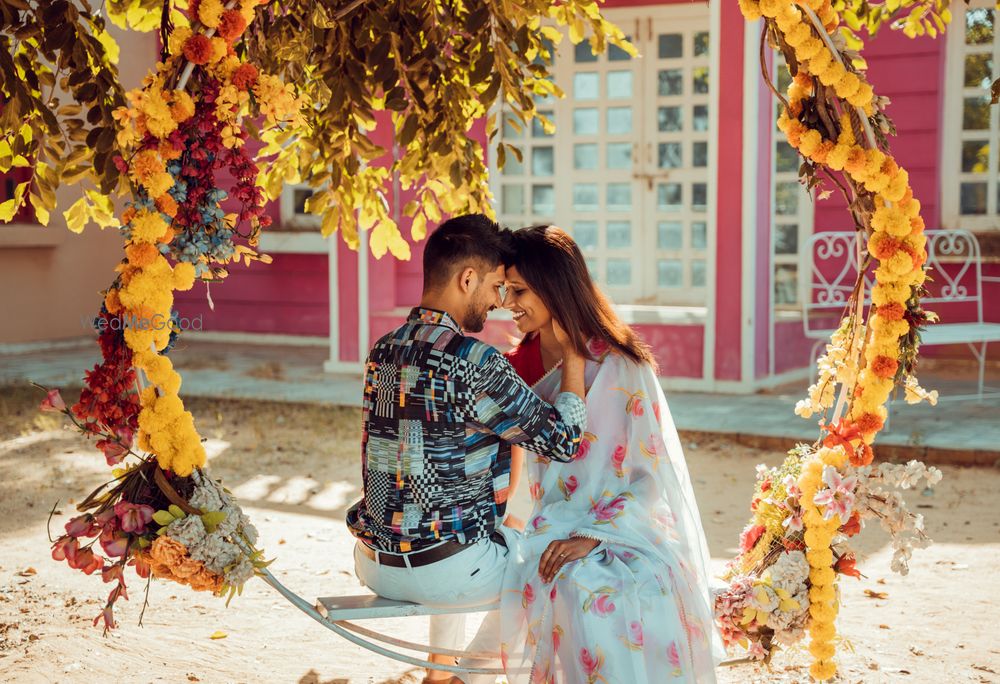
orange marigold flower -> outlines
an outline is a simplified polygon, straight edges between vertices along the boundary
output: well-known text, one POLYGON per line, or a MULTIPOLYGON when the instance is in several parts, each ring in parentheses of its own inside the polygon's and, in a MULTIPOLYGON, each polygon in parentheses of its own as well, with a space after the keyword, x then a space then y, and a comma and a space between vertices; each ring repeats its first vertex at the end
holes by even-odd
POLYGON ((184 44, 183 53, 186 59, 197 65, 203 65, 208 63, 213 53, 213 49, 210 39, 201 34, 194 34, 184 44))
POLYGON ((111 315, 118 314, 122 309, 122 305, 119 296, 119 291, 113 288, 109 289, 105 297, 105 307, 111 315))
POLYGON ((239 11, 235 9, 230 9, 223 13, 220 19, 217 29, 218 36, 231 43, 237 39, 247 29, 247 22, 239 11))
POLYGON ((863 413, 855 422, 855 424, 862 433, 874 433, 880 431, 884 424, 884 420, 878 415, 874 413, 863 413))
POLYGON ((178 209, 177 203, 170 194, 164 194, 156 198, 155 203, 156 206, 159 211, 171 217, 175 216, 178 209))
POLYGON ((130 243, 126 249, 126 255, 130 263, 137 267, 143 267, 152 263, 159 254, 159 250, 152 244, 148 243, 130 243))
POLYGON ((160 237, 159 242, 163 243, 168 244, 172 241, 176 234, 173 228, 168 227, 164 234, 160 237))
POLYGON ((898 361, 888 356, 879 355, 872 361, 871 368, 874 374, 881 378, 893 378, 898 368, 898 361))
POLYGON ((161 536, 156 538, 150 548, 150 553, 151 559, 157 563, 170 567, 178 565, 188 556, 187 548, 181 543, 167 536, 161 536))
POLYGON ((844 167, 848 173, 855 174, 862 170, 865 166, 867 162, 867 158, 863 149, 859 147, 855 146, 850 153, 844 167))
POLYGON ((901 242, 888 234, 880 231, 874 234, 869 242, 868 247, 871 254, 881 261, 883 261, 895 255, 901 246, 901 242))
POLYGON ((898 302, 891 302, 877 307, 877 312, 878 316, 887 320, 901 320, 905 312, 904 306, 898 302))
POLYGON ((121 221, 124 225, 130 223, 136 214, 136 209, 132 206, 128 207, 122 212, 121 221))
POLYGON ((233 85, 240 90, 247 91, 255 85, 259 76, 258 71, 254 65, 246 63, 241 65, 233 72, 232 79, 233 85))

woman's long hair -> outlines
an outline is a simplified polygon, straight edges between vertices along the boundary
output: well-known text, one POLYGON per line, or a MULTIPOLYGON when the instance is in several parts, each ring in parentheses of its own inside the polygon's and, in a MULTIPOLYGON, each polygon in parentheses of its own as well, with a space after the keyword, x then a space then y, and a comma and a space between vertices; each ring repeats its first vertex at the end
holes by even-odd
POLYGON ((650 348, 637 334, 617 316, 609 300, 593 283, 583 256, 578 246, 566 232, 554 225, 536 225, 512 232, 512 240, 515 253, 511 265, 516 267, 529 286, 541 299, 551 314, 564 328, 571 337, 578 352, 588 358, 587 343, 590 337, 605 341, 627 357, 639 363, 649 363, 656 371, 656 363, 650 348))

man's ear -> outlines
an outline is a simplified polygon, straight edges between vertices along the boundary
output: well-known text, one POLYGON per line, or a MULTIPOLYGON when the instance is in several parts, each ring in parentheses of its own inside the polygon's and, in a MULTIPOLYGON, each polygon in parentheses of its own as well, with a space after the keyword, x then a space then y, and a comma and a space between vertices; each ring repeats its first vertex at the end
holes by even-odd
POLYGON ((475 290, 478 285, 478 274, 474 268, 470 267, 466 267, 461 270, 458 275, 458 284, 460 289, 463 294, 467 294, 475 290))

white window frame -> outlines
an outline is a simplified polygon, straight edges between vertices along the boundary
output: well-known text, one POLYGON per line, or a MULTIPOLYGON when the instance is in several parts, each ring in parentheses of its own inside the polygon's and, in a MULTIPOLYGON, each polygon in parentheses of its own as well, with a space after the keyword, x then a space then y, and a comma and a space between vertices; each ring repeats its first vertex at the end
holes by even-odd
MULTIPOLYGON (((1000 182, 1000 106, 990 105, 990 128, 987 134, 990 146, 989 169, 985 175, 964 174, 961 170, 961 148, 963 139, 983 138, 983 132, 967 132, 962 129, 963 98, 977 94, 989 96, 989 89, 968 88, 964 86, 965 58, 967 54, 965 24, 966 8, 963 3, 952 4, 953 19, 946 35, 946 63, 944 88, 944 114, 940 173, 941 187, 942 225, 946 228, 962 228, 974 231, 1000 231, 1000 199, 997 195, 1000 182), (987 215, 960 215, 960 185, 962 181, 974 179, 987 182, 987 215)), ((995 17, 992 52, 995 78, 1000 63, 1000 27, 995 17)), ((972 0, 968 9, 996 8, 993 0, 972 0)))
POLYGON ((319 231, 321 226, 321 216, 295 211, 295 192, 302 190, 311 190, 310 185, 303 183, 297 184, 285 184, 282 189, 280 200, 280 209, 281 231, 319 231))

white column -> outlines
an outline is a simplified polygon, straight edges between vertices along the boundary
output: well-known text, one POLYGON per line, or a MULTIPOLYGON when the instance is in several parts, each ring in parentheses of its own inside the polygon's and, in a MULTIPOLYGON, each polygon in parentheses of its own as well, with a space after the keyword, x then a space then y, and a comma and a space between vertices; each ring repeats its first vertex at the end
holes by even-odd
POLYGON ((752 387, 754 383, 755 367, 755 343, 756 339, 754 317, 757 296, 756 279, 757 252, 760 248, 757 238, 758 190, 757 173, 759 158, 759 81, 760 77, 759 52, 761 21, 745 22, 743 67, 744 71, 743 96, 742 213, 741 352, 740 386, 752 387))

